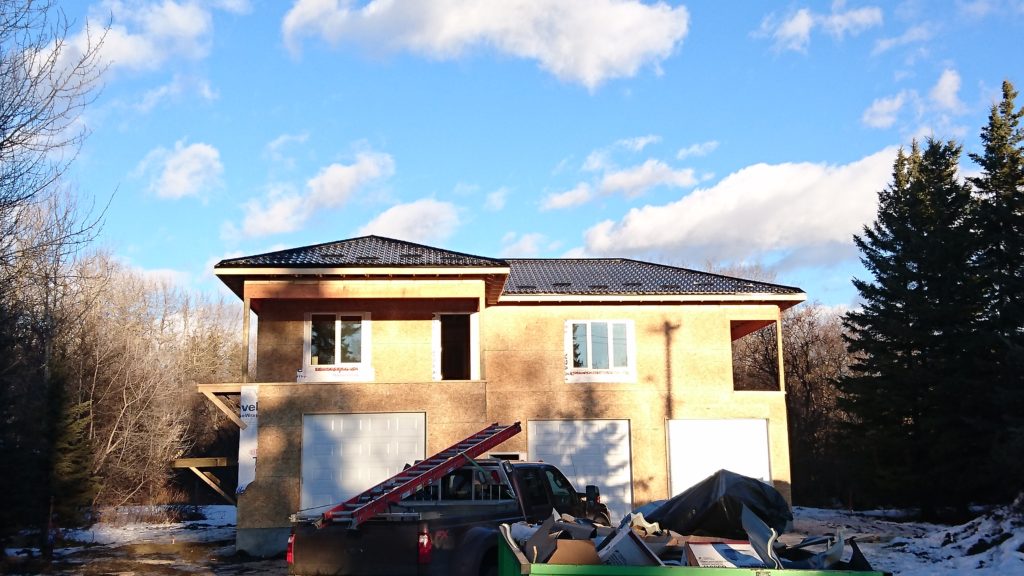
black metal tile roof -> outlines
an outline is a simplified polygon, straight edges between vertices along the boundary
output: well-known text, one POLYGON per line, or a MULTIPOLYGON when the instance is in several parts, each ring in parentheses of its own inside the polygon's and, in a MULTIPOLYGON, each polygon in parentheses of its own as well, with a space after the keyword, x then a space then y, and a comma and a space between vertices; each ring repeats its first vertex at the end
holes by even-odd
POLYGON ((430 247, 410 242, 370 235, 362 237, 225 260, 216 264, 214 268, 263 267, 293 267, 297 268, 402 266, 407 267, 507 267, 506 261, 430 247))
POLYGON ((509 295, 536 295, 555 294, 578 295, 672 295, 787 294, 802 294, 802 290, 798 288, 735 278, 716 274, 622 258, 597 258, 593 259, 508 259, 511 271, 503 293, 509 295))
POLYGON ((510 259, 495 259, 435 248, 414 243, 371 235, 357 238, 225 260, 215 265, 215 269, 256 268, 435 267, 510 268, 502 293, 506 295, 667 295, 803 294, 800 288, 748 280, 682 268, 622 258, 510 259))

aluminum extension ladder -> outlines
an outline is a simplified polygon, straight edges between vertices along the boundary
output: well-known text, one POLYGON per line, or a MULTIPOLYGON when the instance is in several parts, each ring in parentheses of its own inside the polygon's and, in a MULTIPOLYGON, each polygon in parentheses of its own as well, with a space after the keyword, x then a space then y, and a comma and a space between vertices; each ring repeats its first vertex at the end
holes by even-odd
POLYGON ((412 494, 418 489, 449 474, 464 465, 466 459, 472 459, 499 445, 521 431, 520 421, 510 425, 503 425, 495 423, 440 452, 410 467, 323 513, 323 524, 348 522, 350 529, 357 528, 359 524, 385 511, 390 505, 398 502, 412 494))

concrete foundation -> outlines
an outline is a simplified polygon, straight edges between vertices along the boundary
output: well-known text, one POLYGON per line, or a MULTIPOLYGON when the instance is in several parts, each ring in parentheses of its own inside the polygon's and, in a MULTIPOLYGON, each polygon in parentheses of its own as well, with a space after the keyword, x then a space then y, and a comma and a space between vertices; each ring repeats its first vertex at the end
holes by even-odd
POLYGON ((244 552, 252 556, 265 557, 277 556, 285 553, 290 532, 290 527, 281 528, 238 528, 236 535, 236 551, 244 552))

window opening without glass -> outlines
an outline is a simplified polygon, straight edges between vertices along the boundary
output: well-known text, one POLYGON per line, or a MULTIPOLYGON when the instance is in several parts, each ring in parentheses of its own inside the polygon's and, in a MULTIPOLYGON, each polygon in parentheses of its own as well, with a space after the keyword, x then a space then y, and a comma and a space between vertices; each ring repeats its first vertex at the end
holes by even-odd
POLYGON ((781 375, 779 359, 779 346, 777 322, 768 320, 747 320, 745 321, 731 321, 733 388, 737 391, 779 391, 781 387, 781 375))

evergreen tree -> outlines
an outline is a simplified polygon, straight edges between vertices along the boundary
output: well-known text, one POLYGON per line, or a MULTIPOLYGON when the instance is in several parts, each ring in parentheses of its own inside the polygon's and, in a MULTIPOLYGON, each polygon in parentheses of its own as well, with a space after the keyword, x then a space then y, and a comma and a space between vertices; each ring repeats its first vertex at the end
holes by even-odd
POLYGON ((67 395, 60 383, 52 385, 56 408, 54 437, 51 448, 50 480, 53 517, 62 526, 81 526, 88 518, 86 512, 92 504, 98 490, 98 482, 92 473, 93 465, 93 456, 87 432, 91 424, 90 402, 76 402, 67 395))
POLYGON ((990 347, 989 366, 993 387, 990 396, 996 415, 991 423, 996 429, 992 442, 993 480, 1004 479, 992 487, 1001 498, 1009 499, 1018 488, 1012 480, 1024 476, 1024 468, 1020 456, 1024 451, 1024 376, 1022 372, 1024 345, 1024 130, 1020 125, 1024 110, 1015 108, 1016 91, 1010 82, 1003 81, 1001 103, 992 106, 988 123, 981 131, 983 153, 969 155, 981 168, 981 175, 970 179, 981 201, 976 227, 983 241, 978 263, 986 299, 985 332, 990 347))
POLYGON ((964 425, 961 410, 979 384, 975 363, 977 321, 982 301, 971 265, 978 247, 971 227, 975 204, 969 187, 958 180, 957 171, 961 149, 957 144, 929 140, 923 153, 915 143, 909 155, 900 150, 894 164, 892 184, 880 192, 876 221, 853 239, 873 280, 853 280, 864 306, 845 315, 847 345, 855 358, 850 375, 840 380, 844 407, 853 417, 853 457, 857 457, 862 484, 882 503, 919 505, 926 514, 948 503, 964 505, 971 491, 971 465, 979 456, 969 448, 978 437, 964 425))

